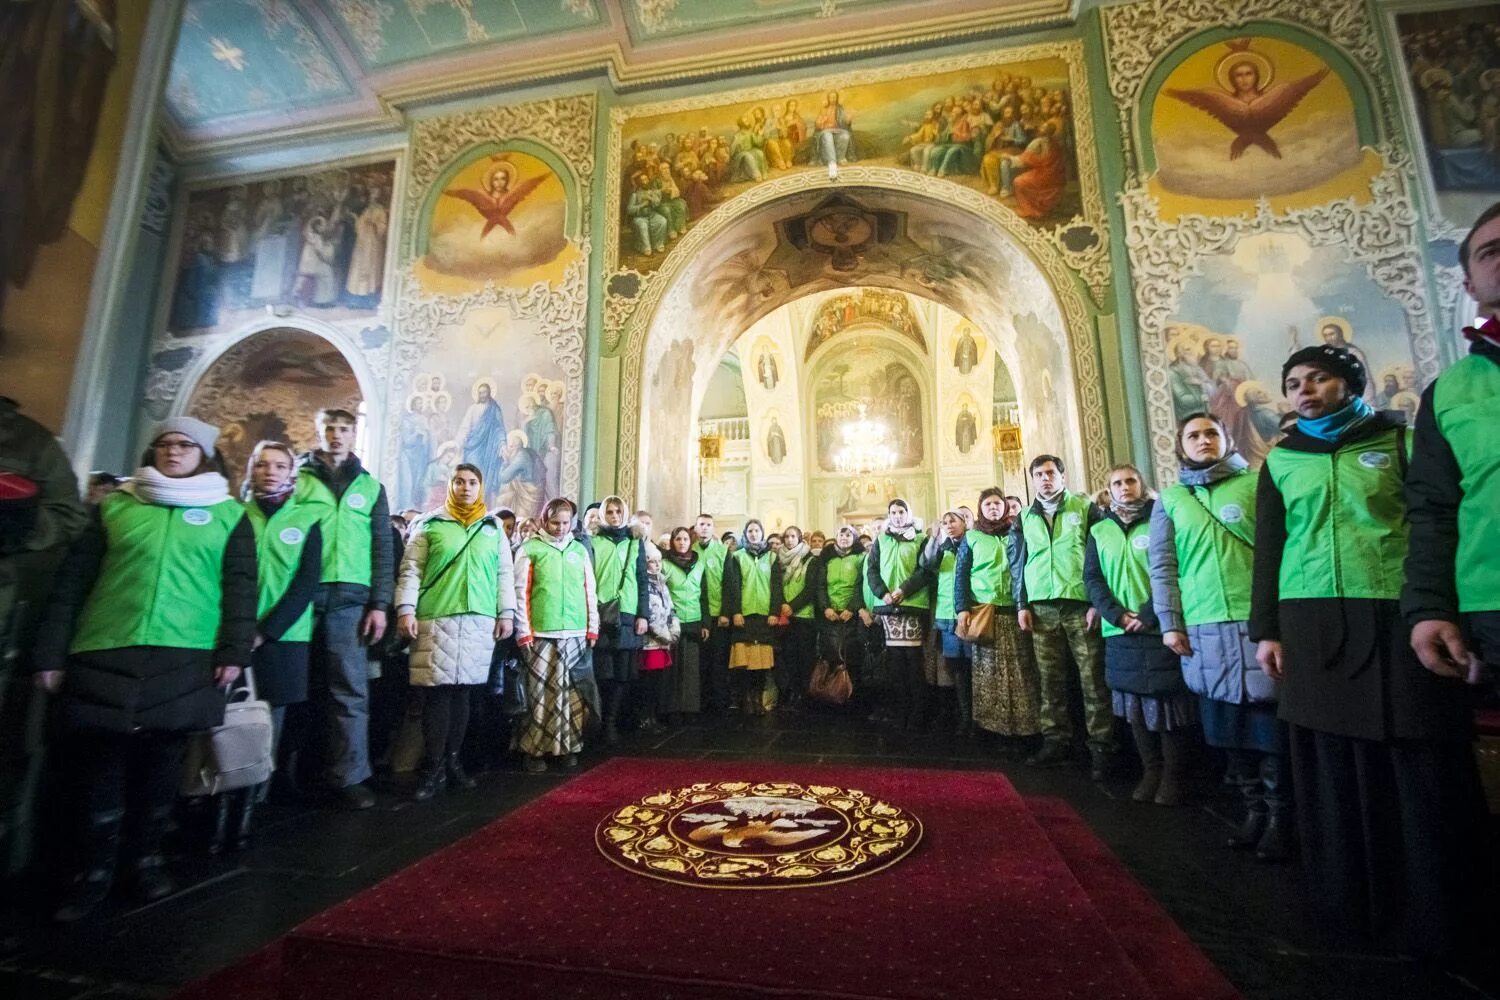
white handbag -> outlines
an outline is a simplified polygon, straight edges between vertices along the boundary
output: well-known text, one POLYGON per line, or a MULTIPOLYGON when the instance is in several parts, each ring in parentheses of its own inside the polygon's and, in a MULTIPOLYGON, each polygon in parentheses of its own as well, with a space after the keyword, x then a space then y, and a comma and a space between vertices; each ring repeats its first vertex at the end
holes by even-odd
POLYGON ((188 797, 215 795, 222 792, 256 786, 269 779, 274 769, 273 738, 271 706, 257 697, 252 670, 245 668, 244 686, 230 694, 222 725, 208 731, 192 734, 189 739, 179 793, 188 797))

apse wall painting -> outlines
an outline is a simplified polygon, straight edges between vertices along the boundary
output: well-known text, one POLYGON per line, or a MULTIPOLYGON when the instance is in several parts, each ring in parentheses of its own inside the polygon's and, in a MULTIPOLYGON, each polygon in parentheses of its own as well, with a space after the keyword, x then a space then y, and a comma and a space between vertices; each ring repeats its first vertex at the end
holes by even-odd
POLYGON ((391 160, 197 190, 187 196, 177 275, 171 295, 167 329, 178 336, 196 336, 239 325, 263 315, 266 307, 296 307, 330 322, 374 316, 382 304, 390 224, 390 206, 395 167, 391 160))
POLYGON ((835 454, 843 444, 841 428, 864 417, 883 426, 887 441, 896 453, 896 469, 921 467, 924 459, 924 428, 922 395, 917 376, 897 352, 882 346, 866 344, 849 348, 819 367, 813 387, 813 406, 818 468, 823 472, 837 472, 835 454))
POLYGON ((907 298, 899 292, 880 288, 862 288, 853 292, 829 297, 819 308, 813 319, 803 355, 806 361, 824 344, 852 326, 871 323, 893 330, 911 341, 925 355, 927 348, 925 336, 907 298))
POLYGON ((1204 43, 1173 68, 1156 91, 1149 111, 1147 160, 1155 165, 1148 187, 1160 200, 1164 220, 1186 213, 1214 214, 1250 210, 1261 197, 1270 199, 1274 208, 1300 207, 1338 197, 1370 198, 1369 181, 1381 170, 1378 154, 1364 147, 1353 101, 1346 83, 1318 53, 1290 41, 1258 34, 1204 43))
POLYGON ((779 91, 762 99, 654 113, 648 108, 623 121, 619 190, 621 265, 648 272, 659 265, 667 249, 716 205, 756 185, 790 173, 850 163, 889 166, 942 177, 986 193, 1035 225, 1053 225, 1081 211, 1068 65, 1062 58, 1042 58, 855 85, 779 91))
POLYGON ((1302 237, 1287 232, 1247 236, 1230 252, 1201 260, 1200 272, 1186 281, 1176 313, 1162 333, 1175 421, 1197 410, 1208 410, 1223 419, 1243 456, 1258 466, 1279 435, 1279 423, 1289 408, 1280 389, 1281 364, 1296 349, 1321 343, 1348 348, 1364 361, 1371 377, 1366 399, 1378 408, 1401 409, 1414 417, 1419 395, 1406 315, 1360 268, 1326 248, 1313 249, 1302 237))

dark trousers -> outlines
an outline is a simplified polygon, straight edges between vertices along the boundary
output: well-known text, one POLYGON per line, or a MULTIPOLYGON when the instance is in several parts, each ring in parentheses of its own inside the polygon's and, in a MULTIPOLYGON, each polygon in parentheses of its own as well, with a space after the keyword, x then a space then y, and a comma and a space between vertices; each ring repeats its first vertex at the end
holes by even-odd
POLYGON ((470 699, 471 685, 439 685, 425 689, 422 723, 424 754, 424 763, 429 767, 438 767, 447 755, 460 753, 467 731, 470 713, 470 699))
POLYGON ((781 690, 791 695, 794 701, 800 701, 806 697, 811 677, 811 672, 817 653, 817 629, 813 620, 793 617, 783 631, 782 650, 777 657, 778 666, 785 662, 785 685, 781 690))
POLYGON ((81 815, 77 816, 81 849, 100 826, 124 822, 126 854, 132 859, 158 854, 177 796, 186 742, 185 733, 121 734, 88 728, 65 736, 61 745, 73 781, 81 815))
POLYGON ((920 724, 926 696, 926 685, 924 671, 924 652, 923 647, 887 646, 885 652, 886 668, 889 679, 888 698, 892 719, 898 726, 912 727, 920 724))
POLYGON ((728 666, 730 642, 730 627, 720 627, 715 619, 710 625, 710 636, 703 645, 700 663, 703 688, 704 705, 711 711, 723 712, 730 703, 730 676, 728 666))
POLYGON ((320 590, 315 605, 315 628, 311 650, 310 693, 323 743, 324 780, 333 788, 362 783, 371 776, 368 746, 369 700, 369 652, 359 637, 359 627, 365 613, 364 604, 336 606, 339 594, 338 585, 325 585, 320 590))

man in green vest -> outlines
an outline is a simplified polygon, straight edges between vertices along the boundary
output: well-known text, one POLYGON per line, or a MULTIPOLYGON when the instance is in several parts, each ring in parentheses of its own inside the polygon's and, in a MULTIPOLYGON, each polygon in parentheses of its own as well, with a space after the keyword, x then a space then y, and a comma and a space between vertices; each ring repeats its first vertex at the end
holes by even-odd
POLYGON ((1459 247, 1467 293, 1476 301, 1481 322, 1464 330, 1471 352, 1425 389, 1414 425, 1411 462, 1405 482, 1410 533, 1401 608, 1413 627, 1411 645, 1426 668, 1440 676, 1478 678, 1480 661, 1500 666, 1500 380, 1500 202, 1484 211, 1459 247))
POLYGON ((704 562, 704 578, 707 591, 709 617, 704 623, 709 629, 709 637, 703 648, 702 671, 705 706, 713 713, 721 713, 727 710, 730 700, 728 666, 730 628, 728 619, 721 614, 723 573, 728 548, 716 537, 714 517, 707 513, 699 513, 694 525, 695 547, 704 562))
POLYGON ((297 499, 323 503, 328 510, 321 525, 323 544, 323 576, 314 604, 315 628, 312 644, 311 693, 324 738, 324 777, 340 805, 350 809, 367 809, 374 804, 374 794, 362 784, 371 776, 368 747, 370 649, 384 636, 394 585, 393 544, 386 491, 364 468, 353 450, 357 418, 345 409, 323 409, 316 415, 317 432, 325 447, 301 455, 297 499))
POLYGON ((1009 561, 1020 629, 1031 633, 1041 681, 1040 719, 1044 745, 1026 761, 1036 767, 1057 766, 1073 755, 1073 726, 1068 700, 1069 652, 1076 666, 1083 700, 1092 779, 1103 780, 1109 772, 1115 746, 1111 697, 1105 679, 1103 649, 1096 610, 1088 603, 1083 574, 1085 549, 1089 528, 1101 515, 1086 495, 1067 491, 1064 462, 1055 455, 1038 455, 1029 465, 1036 500, 1021 512, 1019 529, 1010 536, 1009 561))

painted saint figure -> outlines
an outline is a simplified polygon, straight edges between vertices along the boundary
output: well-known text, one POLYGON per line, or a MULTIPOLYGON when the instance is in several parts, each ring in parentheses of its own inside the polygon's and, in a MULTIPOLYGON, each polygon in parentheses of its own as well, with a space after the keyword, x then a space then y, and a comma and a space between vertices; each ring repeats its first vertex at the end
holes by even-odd
POLYGON ((978 363, 977 343, 968 329, 964 329, 959 339, 955 350, 954 361, 954 366, 962 375, 968 375, 978 363))
POLYGON ((787 454, 787 442, 783 431, 776 417, 772 416, 766 438, 766 447, 767 455, 772 464, 778 465, 783 462, 787 454))
POLYGON ((852 157, 852 119, 841 103, 838 92, 831 91, 826 94, 826 103, 815 118, 814 144, 815 156, 820 164, 845 163, 852 157))
POLYGON ((457 439, 462 450, 462 461, 476 466, 482 471, 482 480, 490 490, 498 488, 501 449, 506 438, 506 425, 502 410, 493 397, 494 384, 492 379, 484 378, 475 383, 473 402, 466 412, 458 429, 457 439))
POLYGON ((757 379, 768 392, 775 389, 779 380, 779 373, 778 366, 772 353, 768 350, 762 352, 757 361, 757 379))
POLYGON ((497 164, 485 176, 485 190, 466 189, 444 190, 443 195, 468 202, 486 220, 479 239, 484 239, 498 226, 514 237, 516 230, 509 218, 520 202, 547 179, 547 175, 540 175, 515 183, 517 168, 504 153, 490 157, 497 164))
POLYGON ((956 418, 955 427, 955 442, 961 454, 968 454, 973 447, 977 440, 977 422, 975 414, 966 401, 956 418))

